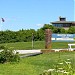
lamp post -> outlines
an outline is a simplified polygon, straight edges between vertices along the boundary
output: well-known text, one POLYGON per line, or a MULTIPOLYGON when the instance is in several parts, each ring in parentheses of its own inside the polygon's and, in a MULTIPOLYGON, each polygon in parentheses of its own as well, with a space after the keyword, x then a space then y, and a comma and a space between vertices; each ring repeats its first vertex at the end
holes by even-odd
POLYGON ((34 44, 33 39, 34 39, 33 32, 32 35, 32 50, 34 48, 34 44))

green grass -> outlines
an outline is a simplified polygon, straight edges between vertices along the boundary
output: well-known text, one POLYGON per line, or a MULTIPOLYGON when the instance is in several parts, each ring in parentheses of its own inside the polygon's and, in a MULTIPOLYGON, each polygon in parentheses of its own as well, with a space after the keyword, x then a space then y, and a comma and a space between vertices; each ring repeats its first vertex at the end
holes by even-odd
MULTIPOLYGON (((31 42, 18 42, 14 43, 6 43, 0 44, 0 46, 3 45, 9 47, 7 48, 12 47, 14 49, 24 50, 25 49, 32 49, 32 44, 31 42)), ((73 42, 52 42, 52 46, 53 50, 55 48, 68 48, 68 43, 75 43, 73 42)), ((43 41, 34 41, 34 48, 33 49, 44 49, 45 47, 45 42, 43 41)))
MULTIPOLYGON (((10 47, 14 49, 19 49, 19 50, 23 49, 21 50, 28 49, 32 49, 32 43, 30 42, 17 42, 15 43, 6 43, 0 44, 0 46, 3 45, 8 47, 9 48, 10 47)), ((44 42, 42 41, 37 41, 35 42, 34 43, 34 49, 37 49, 44 48, 44 42)))
MULTIPOLYGON (((75 69, 75 52, 57 52, 55 53, 49 53, 40 55, 33 57, 21 58, 20 62, 18 63, 10 63, 0 64, 0 75, 40 75, 38 74, 43 73, 44 70, 48 70, 50 68, 54 68, 54 64, 55 65, 59 62, 59 58, 63 59, 61 60, 71 59, 72 63, 73 61, 73 66, 75 69)), ((15 43, 6 43, 0 44, 1 45, 7 46, 8 48, 11 47, 15 49, 32 49, 32 45, 31 42, 17 42, 15 43)), ((52 48, 68 48, 68 43, 75 43, 73 42, 52 42, 52 48)), ((34 44, 34 49, 44 49, 45 47, 45 42, 43 41, 35 41, 34 44)))
POLYGON ((64 60, 69 59, 71 59, 72 63, 73 61, 73 66, 75 69, 75 52, 57 52, 55 53, 51 53, 43 54, 36 56, 24 58, 21 58, 20 62, 18 63, 10 63, 0 64, 0 75, 38 75, 44 71, 45 70, 47 70, 51 68, 54 68, 54 65, 58 63, 59 59, 60 56, 60 59, 64 60))
POLYGON ((63 49, 68 48, 68 44, 71 43, 73 44, 75 42, 52 42, 52 48, 60 49, 58 48, 63 49))

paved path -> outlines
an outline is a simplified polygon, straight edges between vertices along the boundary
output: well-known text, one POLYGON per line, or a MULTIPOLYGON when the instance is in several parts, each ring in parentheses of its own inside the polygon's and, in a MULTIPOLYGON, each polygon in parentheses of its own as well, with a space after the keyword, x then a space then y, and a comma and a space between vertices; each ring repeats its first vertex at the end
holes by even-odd
MULTIPOLYGON (((41 53, 41 49, 36 50, 36 49, 32 50, 14 50, 14 53, 19 52, 19 54, 23 54, 36 53, 41 53)), ((56 51, 54 52, 58 51, 59 52, 61 50, 69 50, 67 49, 51 49, 56 51)), ((0 52, 2 51, 1 49, 0 52)))
POLYGON ((41 49, 37 50, 17 50, 13 51, 16 52, 14 53, 19 52, 19 54, 23 54, 34 53, 40 53, 41 51, 41 49))
MULTIPOLYGON (((33 50, 15 50, 15 54, 17 52, 19 52, 19 54, 24 54, 35 53, 41 53, 41 49, 35 50, 37 49, 33 50)), ((69 50, 67 49, 53 49, 51 49, 56 51, 54 52, 59 52, 61 50, 69 50)))
POLYGON ((56 51, 54 52, 59 52, 61 50, 69 50, 67 49, 53 49, 51 49, 56 51))
MULTIPOLYGON (((23 54, 23 55, 19 56, 23 58, 31 56, 35 56, 41 54, 42 54, 41 49, 37 50, 14 50, 14 53, 19 52, 19 54, 23 54)), ((4 50, 0 50, 0 52, 2 51, 4 50)))
POLYGON ((15 54, 17 52, 19 52, 19 54, 24 54, 19 57, 23 58, 31 56, 35 56, 41 54, 42 54, 41 50, 15 50, 15 54))

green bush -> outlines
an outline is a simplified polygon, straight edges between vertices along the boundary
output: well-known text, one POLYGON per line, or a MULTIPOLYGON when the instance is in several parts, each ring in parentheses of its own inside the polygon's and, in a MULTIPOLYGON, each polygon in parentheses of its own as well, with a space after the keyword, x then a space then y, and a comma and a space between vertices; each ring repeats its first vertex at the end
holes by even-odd
POLYGON ((1 49, 5 49, 5 48, 2 44, 2 46, 0 46, 0 51, 1 49))
MULTIPOLYGON (((5 62, 18 62, 20 59, 18 51, 17 53, 14 53, 14 51, 10 49, 8 49, 7 47, 4 47, 4 49, 2 49, 2 51, 0 52, 0 63, 5 63, 5 62)), ((2 47, 3 48, 3 47, 2 47)))

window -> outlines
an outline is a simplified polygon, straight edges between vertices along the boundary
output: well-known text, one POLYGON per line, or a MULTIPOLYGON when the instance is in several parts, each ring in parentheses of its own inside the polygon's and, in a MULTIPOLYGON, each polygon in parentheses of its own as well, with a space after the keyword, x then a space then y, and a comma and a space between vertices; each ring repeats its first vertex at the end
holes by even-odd
POLYGON ((70 27, 70 24, 63 24, 63 27, 70 27))
POLYGON ((53 24, 53 26, 58 27, 63 27, 63 24, 53 24))

